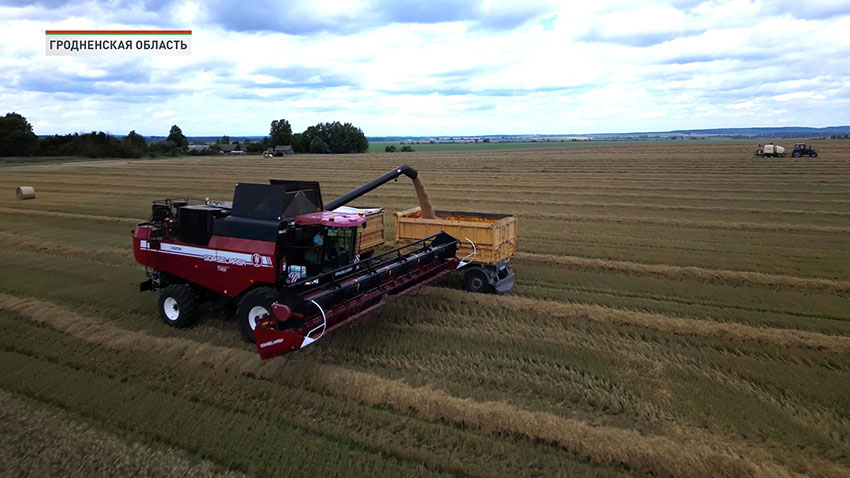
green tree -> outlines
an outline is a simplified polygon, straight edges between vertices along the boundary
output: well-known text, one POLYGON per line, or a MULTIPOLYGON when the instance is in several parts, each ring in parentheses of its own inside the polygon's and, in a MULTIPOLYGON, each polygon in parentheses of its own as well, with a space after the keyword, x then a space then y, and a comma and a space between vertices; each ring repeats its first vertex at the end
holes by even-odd
POLYGON ((333 122, 331 132, 335 147, 332 145, 332 152, 337 153, 365 153, 369 147, 369 143, 361 129, 354 126, 350 123, 341 124, 338 122, 333 122))
POLYGON ((385 152, 391 153, 389 152, 396 152, 397 150, 396 146, 392 145, 386 145, 385 148, 385 152))
POLYGON ((168 137, 167 136, 166 141, 170 141, 180 149, 180 150, 185 151, 188 149, 188 140, 183 134, 181 129, 177 125, 173 125, 170 130, 168 137))
POLYGON ((320 123, 309 127, 302 133, 293 137, 293 146, 296 152, 302 153, 325 152, 334 154, 347 153, 362 153, 367 151, 369 146, 368 141, 360 129, 355 127, 350 123, 331 122, 333 123, 320 123), (325 146, 323 151, 317 147, 321 144, 314 141, 317 137, 325 146))
POLYGON ((315 154, 319 154, 328 153, 329 151, 328 145, 318 136, 314 136, 309 145, 309 152, 315 154))
POLYGON ((171 156, 176 156, 181 153, 182 149, 172 140, 167 140, 154 143, 150 147, 150 152, 153 154, 159 154, 171 156))
POLYGON ((0 156, 7 156, 28 155, 34 153, 38 146, 38 138, 33 132, 31 124, 21 115, 14 112, 10 112, 0 119, 0 156))
POLYGON ((292 144, 293 148, 296 153, 305 153, 309 152, 309 145, 310 139, 306 135, 306 131, 303 133, 295 133, 293 136, 293 140, 292 144))
POLYGON ((134 130, 121 140, 120 150, 123 157, 140 157, 145 155, 148 153, 149 149, 147 142, 144 137, 138 134, 134 130))
POLYGON ((270 128, 270 146, 272 147, 280 145, 292 145, 292 131, 290 123, 285 119, 278 120, 272 120, 270 128))
POLYGON ((244 150, 249 153, 262 153, 266 148, 264 143, 262 140, 257 142, 251 142, 246 138, 243 149, 244 150))

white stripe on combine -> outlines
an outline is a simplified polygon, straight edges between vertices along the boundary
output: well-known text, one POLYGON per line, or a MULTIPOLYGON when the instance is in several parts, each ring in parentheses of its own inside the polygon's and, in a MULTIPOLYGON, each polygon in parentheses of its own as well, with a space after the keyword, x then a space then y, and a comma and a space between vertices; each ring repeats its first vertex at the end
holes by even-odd
POLYGON ((269 256, 260 255, 260 264, 254 264, 253 258, 254 254, 242 253, 190 246, 160 243, 160 249, 151 249, 148 241, 140 240, 140 250, 157 252, 161 253, 211 260, 207 257, 215 258, 211 262, 220 262, 238 265, 246 265, 264 267, 273 267, 272 260, 269 256))

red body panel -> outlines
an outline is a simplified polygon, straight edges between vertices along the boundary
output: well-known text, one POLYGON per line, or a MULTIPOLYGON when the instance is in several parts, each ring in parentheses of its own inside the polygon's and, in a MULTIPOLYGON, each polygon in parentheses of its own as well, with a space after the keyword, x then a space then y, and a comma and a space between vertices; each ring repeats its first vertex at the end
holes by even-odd
POLYGON ((276 284, 277 263, 275 251, 275 243, 271 242, 216 236, 212 236, 207 247, 167 240, 151 240, 153 226, 143 225, 136 228, 133 238, 134 259, 141 264, 160 271, 166 272, 224 295, 235 297, 257 283, 276 284))

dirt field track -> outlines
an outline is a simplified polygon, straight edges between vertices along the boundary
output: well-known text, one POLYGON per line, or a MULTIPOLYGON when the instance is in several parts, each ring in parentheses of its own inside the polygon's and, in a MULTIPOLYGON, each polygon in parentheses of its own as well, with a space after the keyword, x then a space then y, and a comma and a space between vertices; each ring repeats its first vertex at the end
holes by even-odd
MULTIPOLYGON (((755 143, 584 144, 538 150, 315 156, 269 159, 219 157, 0 166, 0 476, 498 476, 835 477, 850 475, 850 141, 819 141, 819 159, 754 159, 755 143), (503 297, 465 293, 452 280, 396 300, 368 318, 291 357, 261 362, 227 315, 207 310, 196 327, 176 331, 158 321, 155 294, 137 292, 145 271, 130 256, 130 229, 148 217, 151 200, 167 197, 230 199, 234 182, 265 182, 269 177, 320 180, 326 201, 404 161, 418 169, 435 208, 510 213, 519 216, 518 286, 503 297), (16 186, 35 186, 37 200, 16 201, 16 186)), ((416 205, 413 187, 405 177, 374 192, 356 204, 398 210, 416 205)))

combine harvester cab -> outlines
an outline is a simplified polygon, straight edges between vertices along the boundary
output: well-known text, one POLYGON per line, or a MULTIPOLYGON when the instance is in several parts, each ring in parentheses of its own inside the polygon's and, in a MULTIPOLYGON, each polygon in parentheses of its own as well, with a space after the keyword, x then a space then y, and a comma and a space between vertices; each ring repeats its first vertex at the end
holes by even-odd
POLYGON ((309 345, 329 331, 363 315, 381 304, 383 298, 398 295, 450 272, 458 267, 456 256, 458 240, 442 231, 363 261, 359 255, 360 228, 367 222, 364 214, 338 213, 333 210, 402 175, 415 179, 417 172, 405 164, 323 205, 319 184, 312 181, 271 180, 269 184, 237 184, 232 202, 205 201, 201 204, 190 204, 187 199, 154 201, 150 220, 137 226, 133 234, 134 258, 148 269, 148 280, 141 283, 140 290, 160 290, 159 311, 163 321, 171 326, 184 327, 194 323, 199 302, 237 303, 237 320, 245 340, 254 341, 262 358, 269 358, 309 345))
POLYGON ((358 252, 362 260, 363 259, 370 257, 378 247, 384 245, 385 241, 384 236, 384 209, 380 207, 368 207, 342 206, 335 209, 333 212, 348 214, 361 214, 365 216, 366 221, 362 228, 358 230, 359 238, 358 252))

